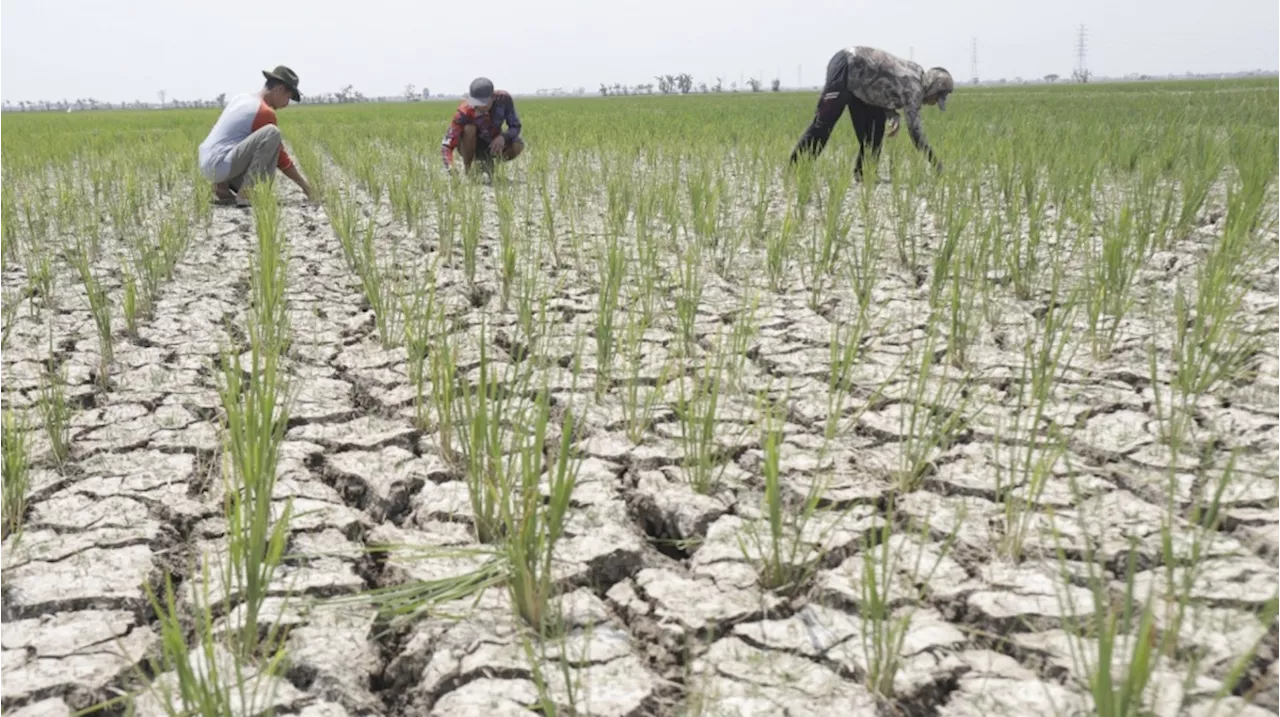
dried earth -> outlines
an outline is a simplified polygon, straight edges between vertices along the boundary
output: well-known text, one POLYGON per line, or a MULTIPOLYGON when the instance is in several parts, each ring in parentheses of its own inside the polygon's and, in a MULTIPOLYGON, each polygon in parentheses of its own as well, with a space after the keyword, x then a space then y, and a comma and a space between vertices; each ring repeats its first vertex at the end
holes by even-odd
MULTIPOLYGON (((614 393, 596 403, 589 388, 556 379, 555 406, 580 408, 581 469, 567 535, 559 547, 566 630, 542 665, 556 699, 594 716, 911 714, 944 716, 1084 714, 1091 705, 1079 651, 1097 647, 1076 630, 1098 610, 1088 577, 1099 574, 1109 595, 1123 595, 1130 558, 1136 592, 1152 596, 1157 621, 1168 615, 1167 576, 1190 575, 1191 612, 1181 624, 1177 660, 1156 669, 1161 716, 1189 690, 1193 714, 1273 715, 1277 708, 1277 637, 1257 617, 1277 591, 1277 357, 1272 339, 1256 379, 1199 406, 1192 450, 1212 470, 1186 474, 1172 493, 1147 364, 1143 321, 1135 321, 1114 357, 1096 362, 1084 350, 1055 390, 1049 419, 1071 428, 1068 453, 1027 518, 1023 560, 1008 558, 1005 500, 1023 487, 1008 483, 1009 431, 1021 359, 1022 321, 1036 305, 1009 300, 1006 336, 986 336, 973 351, 973 413, 963 439, 944 449, 917 491, 901 493, 891 475, 901 459, 905 382, 892 374, 917 336, 924 290, 906 273, 886 271, 875 291, 880 319, 858 366, 840 440, 823 450, 831 319, 807 307, 805 292, 763 293, 739 385, 725 399, 718 442, 728 459, 718 492, 697 495, 682 478, 679 430, 662 402, 641 446, 626 438, 614 393), (750 406, 762 391, 785 408, 780 472, 787 495, 803 498, 815 481, 826 480, 826 499, 803 537, 826 554, 802 597, 763 591, 748 553, 761 525, 762 450, 750 406), (864 601, 864 550, 887 522, 895 528, 887 549, 899 560, 889 595, 895 617, 908 618, 892 705, 879 703, 866 684, 878 661, 864 601), (1222 497, 1223 526, 1193 546, 1188 512, 1235 447, 1235 479, 1222 497), (1246 675, 1238 695, 1212 708, 1209 697, 1242 658, 1246 675), (1194 661, 1199 677, 1183 683, 1194 661)), ((35 469, 29 514, 21 541, 5 540, 3 562, 3 709, 14 716, 64 715, 120 693, 159 638, 143 585, 158 586, 165 572, 189 577, 192 560, 223 538, 216 363, 228 324, 244 325, 253 218, 246 210, 217 208, 210 237, 195 240, 138 336, 118 338, 109 390, 94 390, 97 345, 81 287, 68 278, 60 306, 21 311, 2 362, 8 406, 30 406, 51 342, 76 406, 69 463, 35 469)), ((274 696, 279 713, 303 715, 527 715, 539 692, 503 590, 453 604, 397 630, 387 630, 372 607, 330 601, 371 589, 460 574, 476 566, 465 557, 371 559, 377 545, 475 548, 465 482, 442 458, 435 436, 415 428, 404 350, 381 348, 371 314, 324 212, 288 186, 280 189, 290 253, 291 373, 297 394, 279 469, 278 499, 295 501, 288 563, 277 575, 269 611, 290 625, 290 670, 274 696)), ((516 322, 490 295, 478 307, 459 270, 441 269, 438 289, 459 307, 457 331, 474 333, 483 314, 491 332, 516 322)), ((564 268, 556 315, 566 357, 596 309, 588 278, 564 268)), ((739 288, 708 271, 698 327, 705 348, 743 299, 739 288)), ((1276 337, 1276 292, 1257 290, 1247 299, 1260 324, 1276 337)), ((671 353, 672 333, 654 329, 644 345, 656 367, 671 353)), ((487 216, 481 274, 492 270, 495 225, 487 216)), ((383 236, 412 243, 386 219, 383 236)), ((1172 266, 1194 262, 1195 240, 1172 266)), ((495 361, 518 360, 495 341, 495 361)), ((48 443, 33 430, 37 459, 48 443)), ((1152 282, 1176 280, 1177 268, 1152 282)))

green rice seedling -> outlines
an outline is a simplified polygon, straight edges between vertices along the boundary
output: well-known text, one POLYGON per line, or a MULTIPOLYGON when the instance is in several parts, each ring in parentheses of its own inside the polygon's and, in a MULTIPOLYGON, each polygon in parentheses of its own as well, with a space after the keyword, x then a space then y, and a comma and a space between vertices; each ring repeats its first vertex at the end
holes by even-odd
POLYGON ((795 595, 806 588, 822 557, 821 548, 805 535, 805 529, 816 512, 825 491, 825 482, 817 480, 811 482, 808 492, 793 512, 784 499, 781 485, 780 448, 782 441, 782 424, 776 415, 777 409, 767 406, 767 399, 761 398, 761 403, 766 404, 762 416, 763 432, 762 442, 764 485, 762 512, 767 518, 768 536, 762 536, 758 526, 752 523, 746 531, 753 544, 753 552, 742 535, 738 537, 739 545, 746 561, 755 562, 761 586, 784 595, 795 595))
POLYGON ((1174 239, 1180 239, 1187 236, 1205 204, 1214 183, 1221 173, 1225 159, 1224 151, 1216 135, 1219 128, 1212 126, 1195 130, 1189 140, 1183 140, 1184 152, 1178 176, 1182 199, 1174 230, 1174 239))
POLYGON ((678 381, 678 399, 674 409, 678 419, 684 454, 682 467, 687 480, 695 492, 709 494, 715 491, 725 467, 716 440, 719 404, 725 379, 726 358, 723 352, 717 351, 705 359, 689 381, 678 381))
POLYGON ((1154 165, 1158 160, 1153 159, 1145 163, 1139 170, 1136 182, 1131 191, 1133 198, 1132 205, 1133 223, 1138 240, 1144 247, 1144 261, 1150 258, 1150 251, 1157 247, 1166 246, 1177 208, 1177 188, 1170 182, 1165 181, 1163 173, 1154 165))
MULTIPOLYGON (((916 586, 927 586, 938 567, 950 552, 964 517, 963 509, 947 538, 934 554, 932 565, 925 566, 926 551, 918 550, 904 558, 903 551, 895 549, 893 538, 896 522, 896 508, 891 499, 880 528, 866 533, 860 553, 862 567, 858 589, 858 613, 861 620, 861 630, 858 637, 867 660, 865 687, 882 700, 892 700, 895 695, 895 680, 905 662, 904 646, 923 595, 916 593, 916 586), (904 589, 913 591, 903 596, 904 589)), ((923 544, 930 530, 927 520, 915 538, 923 544)))
POLYGON ((547 176, 543 175, 542 181, 539 187, 542 207, 542 223, 546 246, 550 249, 553 262, 556 267, 565 267, 560 255, 556 219, 555 204, 547 176))
POLYGON ((252 185, 246 192, 247 198, 251 201, 257 241, 255 250, 250 259, 250 286, 253 310, 249 318, 248 334, 252 345, 265 355, 282 355, 287 351, 290 331, 286 298, 288 279, 288 257, 284 235, 279 226, 279 208, 272 181, 252 185))
POLYGON ((109 368, 113 358, 113 341, 111 325, 111 305, 108 295, 93 272, 86 247, 82 244, 67 251, 67 260, 75 269, 86 291, 86 296, 99 338, 99 356, 98 381, 101 386, 106 386, 109 376, 109 368))
POLYGON ((763 165, 759 165, 751 175, 754 179, 751 197, 750 213, 746 225, 748 236, 748 245, 751 250, 760 250, 764 245, 770 218, 769 203, 770 184, 772 177, 763 165))
POLYGON ((620 307, 619 302, 626 272, 626 258, 624 250, 616 236, 610 235, 601 251, 601 262, 598 268, 599 278, 594 333, 596 348, 596 369, 595 392, 597 400, 601 399, 610 388, 616 347, 615 324, 620 307))
POLYGON ((401 313, 403 317, 404 342, 407 358, 407 373, 414 390, 414 402, 415 422, 421 430, 428 430, 431 422, 429 408, 424 397, 428 380, 426 367, 428 354, 432 351, 432 341, 442 328, 438 322, 442 315, 437 311, 436 279, 435 263, 429 264, 422 281, 413 284, 412 289, 401 296, 401 313))
POLYGON ((482 324, 478 345, 479 351, 478 381, 474 389, 466 379, 459 382, 459 393, 455 402, 458 413, 458 422, 463 432, 462 446, 465 463, 465 474, 477 540, 491 545, 501 540, 504 526, 502 510, 509 504, 514 487, 512 483, 514 470, 510 439, 512 430, 519 431, 523 423, 518 416, 510 416, 508 411, 515 394, 503 388, 488 358, 486 332, 482 324))
POLYGON ((497 210, 499 234, 499 255, 501 270, 502 307, 504 311, 508 308, 512 283, 516 277, 520 251, 514 236, 514 200, 512 194, 508 192, 503 192, 497 195, 497 210))
MULTIPOLYGON (((1076 578, 1090 593, 1089 605, 1078 605, 1070 589, 1059 594, 1060 607, 1075 619, 1067 623, 1072 663, 1084 681, 1098 714, 1126 717, 1147 714, 1160 702, 1162 710, 1183 710, 1203 667, 1194 655, 1183 668, 1181 704, 1170 704, 1172 697, 1163 690, 1166 680, 1156 680, 1158 673, 1171 674, 1179 670, 1174 661, 1182 656, 1182 625, 1197 601, 1195 590, 1207 576, 1205 559, 1215 550, 1214 542, 1220 538, 1222 498, 1234 477, 1235 455, 1231 456, 1213 491, 1195 502, 1185 521, 1177 516, 1179 510, 1172 493, 1160 529, 1163 581, 1154 581, 1141 589, 1136 578, 1143 558, 1135 537, 1131 538, 1119 586, 1101 565, 1090 540, 1084 542, 1083 562, 1087 574, 1076 578)), ((1265 638, 1261 636, 1225 674, 1215 700, 1231 695, 1240 683, 1246 665, 1265 638)), ((1259 617, 1265 630, 1275 629, 1275 598, 1259 617)), ((1066 553, 1056 528, 1053 533, 1059 563, 1063 565, 1064 577, 1068 572, 1066 553)), ((1080 488, 1073 479, 1071 488, 1078 504, 1081 499, 1080 488)), ((1087 530, 1086 515, 1080 514, 1080 529, 1087 530)), ((1171 484, 1175 481, 1176 466, 1170 468, 1171 484)))
POLYGON ((293 504, 291 498, 277 516, 273 514, 273 498, 280 448, 288 425, 291 395, 282 362, 288 346, 288 318, 285 297, 287 282, 287 258, 278 224, 278 207, 272 187, 267 183, 253 186, 248 192, 255 216, 258 244, 251 259, 250 280, 253 302, 247 326, 249 365, 244 367, 240 349, 233 348, 222 351, 219 391, 224 419, 224 507, 229 555, 222 581, 239 595, 244 613, 238 644, 241 655, 255 655, 260 635, 259 612, 286 545, 293 504))
MULTIPOLYGON (((32 297, 39 296, 42 305, 48 309, 56 307, 55 291, 56 285, 56 276, 51 257, 46 253, 32 251, 26 253, 27 294, 32 297)), ((28 304, 32 316, 36 316, 36 305, 34 301, 28 304)))
POLYGON ((845 217, 844 204, 849 188, 852 184, 852 177, 844 172, 838 172, 831 179, 825 199, 822 228, 815 227, 810 233, 807 261, 801 266, 808 269, 807 276, 802 277, 809 288, 809 307, 817 311, 824 297, 827 277, 832 274, 838 254, 846 244, 848 235, 852 227, 852 220, 845 217))
POLYGON ((272 498, 276 481, 280 447, 287 427, 289 414, 287 392, 279 364, 282 356, 271 348, 251 345, 248 372, 236 351, 224 351, 219 392, 225 417, 224 455, 228 465, 223 470, 225 489, 224 516, 226 520, 229 556, 223 583, 232 587, 241 598, 244 614, 239 645, 243 655, 255 654, 260 632, 258 616, 268 589, 285 549, 292 512, 292 498, 278 515, 274 515, 272 498))
POLYGON ((1241 310, 1249 285, 1246 276, 1257 263, 1257 246, 1252 229, 1258 225, 1258 216, 1264 205, 1264 192, 1250 193, 1247 188, 1240 190, 1229 191, 1227 218, 1221 240, 1215 244, 1198 268, 1195 294, 1190 300, 1180 285, 1174 293, 1174 328, 1173 357, 1176 366, 1173 384, 1183 396, 1198 397, 1224 382, 1235 380, 1247 374, 1249 363, 1260 347, 1260 337, 1249 332, 1242 320, 1241 310))
POLYGON ((943 273, 946 283, 942 290, 947 296, 938 298, 946 304, 941 307, 947 314, 947 355, 954 367, 963 369, 969 365, 970 349, 977 339, 981 327, 978 312, 979 288, 985 284, 984 256, 976 234, 967 230, 971 224, 972 212, 967 209, 952 210, 955 212, 948 216, 943 254, 947 255, 947 265, 935 266, 935 271, 943 273))
POLYGON ((605 183, 606 195, 606 206, 607 232, 615 236, 625 235, 627 222, 631 214, 631 208, 635 198, 635 192, 629 174, 618 172, 609 175, 605 183))
MULTIPOLYGON (((461 462, 456 448, 458 436, 456 419, 459 380, 457 375, 456 360, 457 352, 456 339, 451 335, 446 334, 438 338, 427 353, 430 376, 432 403, 436 420, 438 446, 442 456, 446 462, 456 466, 461 462)), ((446 322, 443 308, 437 308, 439 315, 438 323, 443 329, 446 322)))
MULTIPOLYGON (((40 377, 38 408, 46 435, 49 441, 50 457, 59 468, 63 467, 70 456, 70 423, 72 412, 65 395, 66 375, 65 369, 56 368, 51 365, 40 377)), ((50 364, 54 358, 50 357, 50 364)))
POLYGON ((49 238, 49 217, 53 215, 48 206, 49 202, 48 198, 42 194, 36 198, 21 202, 24 218, 24 223, 27 230, 29 247, 41 247, 46 245, 49 238))
POLYGON ((9 343, 9 337, 14 326, 20 308, 23 302, 17 292, 4 291, 3 296, 0 300, 0 317, 3 323, 2 332, 0 339, 0 348, 7 348, 9 343))
POLYGON ((667 384, 676 370, 670 362, 664 364, 656 380, 650 387, 642 376, 646 345, 642 339, 647 327, 644 317, 629 313, 624 332, 622 353, 624 366, 630 366, 629 375, 624 379, 621 389, 621 407, 626 435, 633 444, 639 445, 653 423, 656 410, 663 400, 667 384))
POLYGON ((464 275, 469 285, 474 285, 477 268, 483 216, 483 207, 478 192, 473 188, 465 189, 461 198, 464 205, 461 211, 462 246, 463 252, 464 275))
POLYGON ((543 636, 556 629, 550 604, 556 588, 553 578, 553 561, 555 548, 563 533, 580 462, 572 448, 574 421, 572 410, 567 411, 560 432, 560 441, 552 465, 543 467, 547 428, 550 421, 550 391, 542 387, 531 420, 532 426, 523 425, 517 434, 519 484, 502 504, 506 537, 505 546, 509 568, 508 587, 513 607, 518 617, 543 636), (549 481, 549 500, 544 501, 538 485, 545 473, 549 481))
POLYGON ((403 335, 403 315, 400 310, 400 279, 393 273, 398 265, 397 253, 395 243, 391 243, 391 257, 385 265, 378 259, 378 245, 375 241, 376 220, 371 215, 366 222, 357 256, 357 273, 366 299, 374 313, 375 325, 384 348, 393 348, 403 335))
POLYGON ((387 623, 387 632, 376 634, 380 638, 389 635, 426 615, 440 615, 446 613, 436 609, 438 605, 457 602, 472 597, 478 598, 484 591, 503 587, 509 571, 502 556, 493 547, 473 548, 442 548, 405 544, 371 546, 365 550, 371 555, 394 555, 398 560, 461 559, 487 558, 474 569, 447 577, 385 586, 347 595, 330 598, 325 602, 332 605, 370 605, 377 608, 379 618, 387 623))
POLYGON ((912 344, 902 366, 906 371, 904 394, 899 409, 900 458, 897 476, 900 489, 907 493, 917 489, 921 480, 932 468, 933 462, 967 426, 966 414, 970 399, 964 385, 953 376, 944 364, 939 372, 938 355, 938 326, 930 319, 924 340, 912 344))
POLYGON ((94 707, 107 709, 123 699, 131 712, 141 700, 169 717, 235 717, 239 715, 266 713, 274 704, 277 687, 283 680, 287 658, 283 640, 275 636, 265 647, 263 660, 252 660, 234 652, 234 646, 224 644, 214 630, 213 598, 209 593, 210 570, 206 559, 202 564, 202 588, 196 591, 193 643, 187 641, 186 615, 176 599, 172 577, 166 572, 163 599, 149 583, 144 588, 151 607, 158 620, 159 645, 156 654, 137 666, 138 677, 146 686, 140 690, 94 707))
POLYGON ((29 468, 29 439, 25 416, 15 412, 12 407, 6 407, 3 411, 3 434, 0 449, 3 453, 3 503, 1 528, 4 536, 20 533, 25 518, 30 487, 29 468))
POLYGON ((795 235, 802 220, 796 204, 789 204, 777 232, 768 235, 766 242, 765 259, 765 268, 769 286, 772 291, 780 293, 784 287, 790 267, 792 250, 795 235))
POLYGON ((137 331, 139 312, 137 281, 132 272, 125 268, 122 275, 123 288, 122 286, 122 310, 125 321, 127 334, 131 336, 137 336, 137 331))
POLYGON ((359 209, 353 193, 348 190, 345 194, 337 187, 331 187, 326 193, 324 202, 330 223, 339 240, 347 267, 352 271, 356 270, 358 264, 357 251, 357 230, 359 209))
POLYGON ((817 181, 817 163, 807 157, 796 163, 794 170, 794 188, 787 187, 789 195, 793 189, 796 201, 797 215, 803 219, 807 214, 807 210, 812 200, 815 185, 817 181))
POLYGON ((867 331, 867 313, 861 305, 850 317, 836 316, 830 323, 829 358, 829 370, 827 380, 827 415, 824 424, 824 439, 828 442, 833 441, 837 436, 840 423, 844 416, 847 399, 854 387, 851 378, 853 369, 861 359, 863 350, 862 343, 867 331))
MULTIPOLYGON (((1129 203, 1123 203, 1114 210, 1114 216, 1103 223, 1100 250, 1096 253, 1091 251, 1084 274, 1087 314, 1094 356, 1103 359, 1110 355, 1120 326, 1133 303, 1131 289, 1135 277, 1140 270, 1145 256, 1146 229, 1137 230, 1129 203)), ((1086 244, 1092 250, 1094 243, 1086 239, 1086 244)))
POLYGON ((675 301, 677 333, 680 338, 682 353, 687 356, 692 356, 697 341, 696 324, 705 284, 705 279, 702 273, 702 252, 697 242, 692 242, 677 255, 678 273, 679 282, 676 287, 675 301))
POLYGON ((862 221, 860 241, 854 241, 849 244, 845 273, 851 289, 859 304, 858 321, 864 324, 869 321, 872 304, 872 292, 881 278, 880 267, 883 239, 878 206, 875 201, 873 188, 866 185, 858 193, 858 204, 862 221))
POLYGON ((1074 355, 1066 351, 1075 344, 1071 342, 1075 313, 1079 304, 1072 296, 1059 302, 1060 278, 1054 281, 1046 309, 1038 324, 1038 330, 1023 346, 1023 362, 1018 375, 1017 409, 1014 413, 1012 440, 998 434, 993 447, 997 457, 997 492, 1003 492, 1004 531, 997 547, 1013 560, 1021 559, 1026 536, 1037 518, 1036 505, 1060 461, 1067 457, 1067 437, 1060 426, 1046 419, 1054 398, 1054 388, 1059 385, 1071 365, 1074 355), (1023 493, 1018 495, 1004 489, 1013 485, 1023 486, 1023 493), (1000 456, 1007 456, 1007 469, 1000 456))
POLYGON ((1038 233, 1022 232, 1021 199, 1006 200, 1007 222, 1006 226, 1009 232, 1009 240, 1004 249, 1003 255, 1006 263, 1005 270, 1011 281, 1015 296, 1021 300, 1028 300, 1033 297, 1036 284, 1039 280, 1042 261, 1040 254, 1040 240, 1042 236, 1038 233))
POLYGON ((0 189, 0 237, 3 241, 3 249, 1 253, 6 262, 16 262, 20 260, 22 252, 19 236, 19 220, 16 195, 14 188, 16 182, 8 181, 0 189))
POLYGON ((893 217, 893 236, 896 240, 897 252, 897 259, 903 268, 913 272, 920 264, 920 198, 917 189, 923 178, 919 171, 919 163, 905 163, 905 161, 893 161, 890 166, 890 180, 892 188, 890 194, 893 217))

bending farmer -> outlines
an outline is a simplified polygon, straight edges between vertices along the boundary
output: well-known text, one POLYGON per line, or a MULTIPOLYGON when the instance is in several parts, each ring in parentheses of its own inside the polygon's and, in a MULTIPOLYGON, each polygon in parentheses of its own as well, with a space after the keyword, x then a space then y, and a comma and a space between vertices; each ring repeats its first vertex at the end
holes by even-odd
POLYGON ((504 91, 495 91, 490 79, 479 77, 472 82, 466 99, 460 104, 444 137, 441 149, 445 170, 452 168, 454 149, 460 150, 465 169, 468 173, 474 160, 479 159, 487 172, 491 171, 492 160, 496 157, 505 160, 515 159, 523 151, 524 143, 520 136, 521 123, 515 109, 512 96, 504 91), (500 130, 504 122, 507 128, 505 132, 500 130))
POLYGON ((239 195, 245 189, 278 169, 298 185, 309 198, 314 198, 311 187, 301 175, 284 149, 276 117, 276 111, 301 98, 298 88, 298 76, 289 67, 279 66, 272 71, 263 71, 266 81, 265 86, 256 93, 242 94, 231 99, 199 148, 200 172, 213 184, 218 203, 243 205, 247 202, 239 195))
POLYGON ((939 171, 942 167, 925 139, 920 116, 921 106, 935 104, 944 111, 947 97, 953 90, 953 81, 948 71, 938 66, 925 71, 917 64, 875 48, 858 46, 840 50, 830 60, 822 93, 812 122, 800 139, 790 157, 793 164, 802 153, 815 157, 822 152, 834 126, 847 105, 860 147, 854 176, 860 177, 864 152, 868 143, 874 158, 878 156, 887 121, 892 127, 890 135, 896 134, 898 122, 897 110, 903 110, 909 135, 917 148, 923 151, 939 171))

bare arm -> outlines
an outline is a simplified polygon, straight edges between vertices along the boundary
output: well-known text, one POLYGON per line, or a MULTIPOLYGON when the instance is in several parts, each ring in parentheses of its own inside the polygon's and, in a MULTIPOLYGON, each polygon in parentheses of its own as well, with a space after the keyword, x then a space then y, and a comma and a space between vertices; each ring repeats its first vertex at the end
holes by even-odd
POLYGON ((290 164, 287 168, 281 169, 282 173, 300 187, 309 199, 315 199, 312 188, 306 180, 299 172, 295 164, 290 164))
POLYGON ((924 134, 920 113, 920 105, 916 103, 910 103, 904 109, 909 134, 916 148, 924 152, 927 159, 940 170, 941 164, 937 159, 924 134))

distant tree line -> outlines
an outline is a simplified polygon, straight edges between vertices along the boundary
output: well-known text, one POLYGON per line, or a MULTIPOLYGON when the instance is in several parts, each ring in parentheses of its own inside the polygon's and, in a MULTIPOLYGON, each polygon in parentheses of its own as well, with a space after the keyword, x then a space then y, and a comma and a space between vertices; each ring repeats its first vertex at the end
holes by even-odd
MULTIPOLYGON (((696 92, 693 76, 687 73, 654 76, 656 83, 643 83, 632 85, 620 83, 607 84, 601 83, 598 91, 601 96, 634 95, 654 94, 655 86, 660 94, 688 94, 696 92)), ((724 92, 723 78, 717 77, 715 84, 709 87, 704 81, 696 86, 697 93, 724 92)), ((752 92, 762 92, 764 85, 763 80, 756 78, 751 78, 745 83, 752 92)), ((781 92, 781 79, 773 79, 769 85, 773 92, 781 92)), ((738 83, 734 82, 730 86, 730 91, 739 92, 738 83)))

